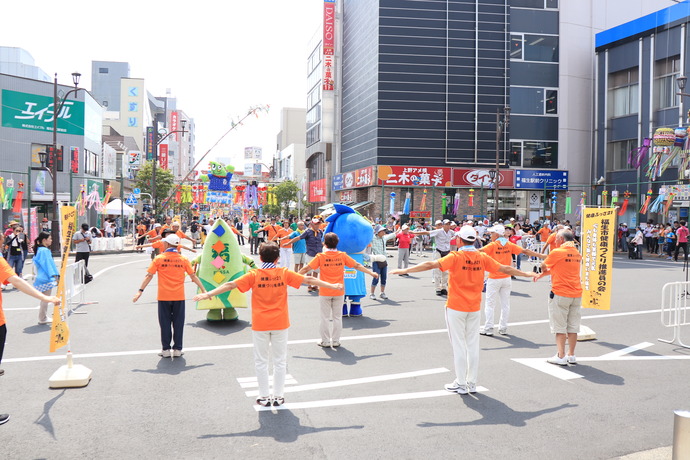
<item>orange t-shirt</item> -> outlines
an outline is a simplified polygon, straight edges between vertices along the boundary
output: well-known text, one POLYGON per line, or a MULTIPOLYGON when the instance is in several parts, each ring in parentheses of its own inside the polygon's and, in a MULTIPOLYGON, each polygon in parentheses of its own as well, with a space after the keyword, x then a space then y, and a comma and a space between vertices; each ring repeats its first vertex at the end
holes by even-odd
POLYGON ((441 271, 450 271, 449 282, 449 290, 446 307, 457 311, 470 312, 476 312, 480 310, 483 284, 485 271, 492 273, 500 269, 501 265, 496 260, 485 254, 478 251, 456 251, 438 260, 441 271))
POLYGON ((146 231, 146 226, 142 224, 141 224, 136 227, 138 236, 142 236, 145 235, 146 231))
POLYGON ((547 227, 545 226, 540 228, 540 229, 537 233, 540 237, 540 242, 545 242, 548 237, 551 233, 551 230, 547 227))
POLYGON ((157 299, 163 301, 179 301, 185 299, 184 283, 186 274, 190 275, 194 273, 189 260, 178 253, 173 251, 167 251, 162 254, 154 258, 154 259, 146 272, 153 274, 158 273, 158 294, 157 299))
POLYGON ((144 234, 146 235, 145 236, 149 238, 149 239, 152 238, 156 237, 160 235, 161 234, 154 229, 153 229, 144 234))
MULTIPOLYGON (((522 249, 513 243, 509 242, 507 244, 503 245, 496 241, 490 243, 483 248, 484 253, 485 253, 501 264, 510 266, 512 263, 512 256, 513 254, 517 255, 522 253, 522 249)), ((489 275, 489 279, 501 279, 510 277, 510 275, 500 272, 494 272, 489 275)))
MULTIPOLYGON (((9 278, 17 275, 12 269, 4 258, 0 257, 0 284, 5 284, 9 278)), ((6 322, 2 305, 2 295, 0 291, 0 326, 4 325, 6 322)))
POLYGON ((241 293, 252 289, 252 330, 261 331, 283 330, 289 327, 288 303, 287 286, 299 288, 305 277, 284 267, 282 268, 254 269, 234 281, 241 293))
MULTIPOLYGON (((282 226, 277 233, 277 237, 280 238, 290 235, 292 233, 292 229, 286 229, 282 226)), ((289 243, 290 239, 284 239, 286 240, 281 240, 280 245, 281 248, 286 248, 291 249, 292 247, 292 243, 289 243)))
POLYGON ((549 269, 552 280, 552 290, 554 294, 564 297, 576 298, 582 296, 582 291, 580 274, 581 266, 581 255, 577 249, 573 247, 560 247, 553 250, 544 261, 544 265, 549 269))
POLYGON ((266 240, 268 241, 272 241, 277 237, 279 230, 283 228, 276 225, 268 225, 259 230, 262 230, 266 232, 267 239, 266 240))
MULTIPOLYGON (((309 262, 308 266, 315 270, 320 269, 319 278, 323 281, 334 284, 344 284, 344 266, 354 268, 358 263, 345 253, 340 251, 325 250, 325 252, 319 253, 309 262)), ((339 296, 344 295, 344 290, 337 290, 319 287, 319 296, 339 296)))
POLYGON ((557 234, 557 233, 553 232, 555 233, 550 234, 545 243, 545 245, 549 245, 549 251, 553 251, 555 249, 559 247, 556 243, 555 241, 557 234))

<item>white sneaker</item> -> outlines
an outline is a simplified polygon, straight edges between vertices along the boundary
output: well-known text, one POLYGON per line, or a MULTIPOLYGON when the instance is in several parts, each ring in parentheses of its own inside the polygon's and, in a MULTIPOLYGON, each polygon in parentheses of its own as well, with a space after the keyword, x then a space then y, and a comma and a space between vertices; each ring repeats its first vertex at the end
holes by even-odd
POLYGON ((476 385, 475 383, 469 383, 467 384, 468 392, 472 394, 473 394, 477 392, 476 385))
POLYGON ((376 300, 376 297, 374 293, 371 293, 370 296, 369 296, 371 300, 376 300))
POLYGON ((480 335, 491 336, 493 336, 493 328, 482 328, 484 327, 480 328, 480 335))
POLYGON ((558 357, 558 353, 552 357, 547 359, 547 362, 553 364, 561 365, 562 366, 566 366, 568 363, 566 356, 562 357, 563 358, 558 357))
POLYGON ((444 389, 447 391, 457 393, 462 395, 467 394, 468 394, 468 389, 466 385, 460 385, 456 382, 454 381, 453 383, 444 385, 444 389))
POLYGON ((162 350, 159 354, 158 352, 158 356, 162 357, 167 358, 171 357, 171 352, 168 348, 168 350, 162 350))
POLYGON ((38 321, 39 326, 40 325, 43 325, 52 324, 53 321, 52 318, 47 318, 46 320, 42 321, 38 321))
POLYGON ((566 358, 568 363, 571 364, 577 364, 577 360, 575 355, 567 355, 566 358))
POLYGON ((174 349, 172 353, 172 356, 175 357, 180 357, 185 353, 180 350, 174 349))
POLYGON ((384 300, 388 299, 388 297, 385 293, 381 293, 380 296, 380 298, 384 300))

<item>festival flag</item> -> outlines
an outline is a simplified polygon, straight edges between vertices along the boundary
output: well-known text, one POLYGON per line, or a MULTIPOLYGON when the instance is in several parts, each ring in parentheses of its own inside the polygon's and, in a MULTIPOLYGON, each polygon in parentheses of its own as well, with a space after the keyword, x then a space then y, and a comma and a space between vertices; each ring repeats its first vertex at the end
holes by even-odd
POLYGON ((69 340, 69 329, 66 322, 67 314, 65 309, 67 302, 65 286, 65 276, 68 263, 70 246, 72 238, 75 232, 77 212, 76 208, 71 206, 64 206, 60 208, 61 220, 61 226, 63 238, 62 245, 62 256, 60 272, 60 277, 57 289, 57 296, 61 301, 61 305, 54 305, 50 342, 50 352, 53 352, 67 344, 69 340))
POLYGON ((601 310, 610 310, 613 253, 615 249, 616 221, 616 208, 585 208, 582 229, 582 266, 581 270, 582 278, 582 308, 593 308, 601 310))

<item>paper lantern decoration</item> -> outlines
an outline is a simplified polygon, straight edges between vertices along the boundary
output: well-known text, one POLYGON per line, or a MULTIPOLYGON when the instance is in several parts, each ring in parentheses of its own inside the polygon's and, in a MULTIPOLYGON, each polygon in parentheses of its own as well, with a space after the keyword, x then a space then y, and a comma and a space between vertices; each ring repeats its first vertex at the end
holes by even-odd
POLYGON ((411 194, 412 193, 408 192, 406 193, 406 197, 403 208, 403 214, 408 215, 409 215, 410 211, 411 203, 411 194))
POLYGON ((456 192, 454 196, 453 211, 453 215, 457 215, 459 210, 460 195, 459 191, 457 192, 456 192))
POLYGON ((392 215, 396 212, 394 210, 395 204, 396 193, 392 192, 390 193, 389 210, 389 214, 392 215))
POLYGON ((426 209, 427 193, 427 189, 424 189, 423 191, 423 195, 422 200, 420 205, 420 209, 421 211, 425 211, 426 209))
POLYGON ((669 147, 674 145, 676 137, 675 130, 670 128, 658 128, 655 132, 653 136, 654 145, 662 147, 669 147))
POLYGON ((447 213, 447 196, 444 192, 442 195, 442 211, 441 209, 442 215, 446 215, 447 213))
POLYGON ((683 127, 679 127, 674 130, 675 137, 674 146, 681 148, 683 148, 688 135, 687 129, 683 127))
POLYGON ((474 194, 474 189, 470 188, 469 191, 469 195, 468 206, 470 207, 474 206, 473 200, 474 194))
POLYGON ((21 207, 23 198, 24 190, 23 192, 24 183, 20 181, 18 184, 18 187, 13 206, 12 211, 15 213, 20 213, 21 211, 21 207))
POLYGON ((557 197, 557 192, 555 191, 553 192, 552 193, 551 201, 552 205, 552 213, 554 214, 556 213, 557 197))
POLYGON ((640 209, 640 214, 646 214, 648 210, 650 204, 653 191, 649 189, 646 194, 646 198, 641 208, 640 209))
POLYGON ((604 190, 602 193, 602 206, 604 207, 608 207, 608 191, 604 190))
POLYGON ((629 201, 629 197, 632 196, 630 192, 626 190, 623 194, 623 198, 624 198, 620 208, 618 212, 618 216, 623 216, 625 213, 627 209, 629 201))
POLYGON ((572 213, 571 200, 570 193, 568 192, 566 192, 565 209, 565 213, 568 214, 572 213))
POLYGON ((616 190, 615 190, 611 192, 611 207, 615 207, 617 203, 619 194, 620 193, 616 190))

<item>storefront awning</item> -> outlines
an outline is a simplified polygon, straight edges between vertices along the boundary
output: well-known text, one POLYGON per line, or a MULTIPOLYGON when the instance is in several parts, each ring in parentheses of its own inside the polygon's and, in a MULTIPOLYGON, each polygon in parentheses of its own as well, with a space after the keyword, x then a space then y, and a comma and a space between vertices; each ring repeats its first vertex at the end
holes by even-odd
POLYGON ((371 204, 374 204, 374 202, 370 201, 363 201, 350 206, 350 207, 356 211, 367 206, 371 204))

